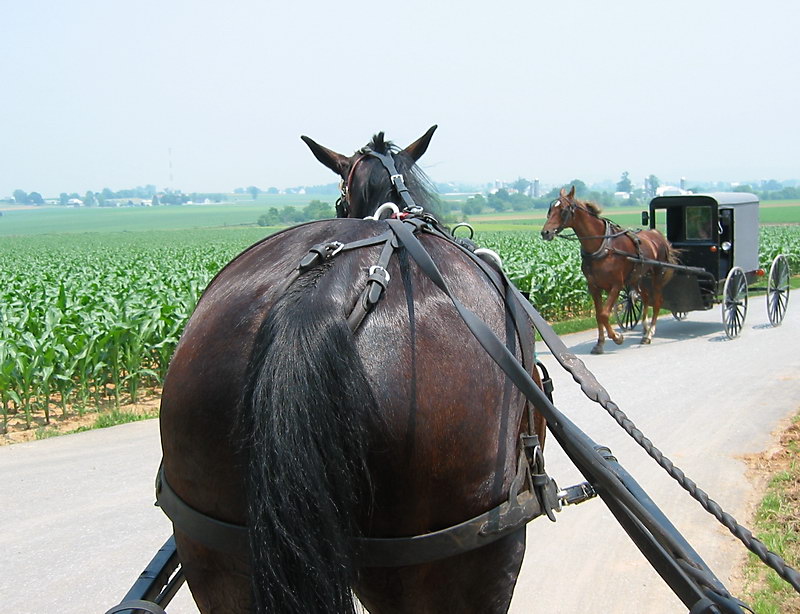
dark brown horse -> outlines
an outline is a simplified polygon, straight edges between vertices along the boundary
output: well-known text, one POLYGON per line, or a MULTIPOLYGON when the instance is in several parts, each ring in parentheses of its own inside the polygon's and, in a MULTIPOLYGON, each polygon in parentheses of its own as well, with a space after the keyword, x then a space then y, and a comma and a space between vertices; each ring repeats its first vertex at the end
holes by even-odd
MULTIPOLYGON (((164 476, 179 497, 198 512, 224 522, 249 527, 249 552, 204 543, 177 521, 174 527, 179 555, 191 590, 201 612, 337 613, 354 611, 352 590, 372 613, 506 612, 526 547, 523 527, 486 546, 440 560, 394 568, 360 566, 353 537, 388 538, 427 534, 481 514, 505 501, 517 469, 519 435, 528 423, 524 399, 474 339, 445 297, 400 246, 386 266, 390 279, 383 297, 354 332, 346 323, 383 248, 377 244, 346 250, 298 273, 298 265, 314 247, 336 241, 349 245, 387 233, 388 222, 350 218, 371 215, 384 201, 404 205, 395 180, 369 151, 390 157, 414 202, 426 208, 434 202, 414 162, 425 152, 434 129, 401 151, 384 140, 382 132, 354 156, 344 156, 303 137, 317 158, 341 177, 344 191, 339 214, 349 218, 313 222, 279 232, 254 245, 229 263, 207 287, 181 338, 164 385, 161 413, 164 476)), ((430 234, 419 238, 459 300, 480 317, 520 356, 533 345, 529 335, 509 324, 504 301, 483 270, 452 243, 430 234)))
POLYGON ((594 303, 598 332, 598 341, 592 350, 592 354, 602 354, 606 333, 618 345, 623 342, 623 335, 614 331, 609 320, 612 309, 622 288, 627 285, 637 289, 642 301, 642 321, 644 333, 640 343, 649 344, 655 334, 657 318, 663 301, 662 290, 673 274, 672 269, 654 264, 634 262, 632 258, 676 264, 676 251, 659 231, 648 229, 635 232, 623 229, 600 216, 600 209, 596 204, 576 199, 574 185, 568 194, 562 188, 559 197, 551 204, 546 221, 541 232, 543 239, 551 240, 566 228, 572 228, 581 242, 582 270, 587 280, 589 291, 594 303), (648 326, 647 321, 647 306, 652 306, 652 320, 648 326), (602 294, 604 290, 608 294, 604 302, 602 294))

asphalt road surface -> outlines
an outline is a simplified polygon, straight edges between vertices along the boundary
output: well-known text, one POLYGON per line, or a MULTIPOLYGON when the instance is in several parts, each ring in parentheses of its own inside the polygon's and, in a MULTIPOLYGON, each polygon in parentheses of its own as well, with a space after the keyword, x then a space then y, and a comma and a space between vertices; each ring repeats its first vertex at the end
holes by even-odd
MULTIPOLYGON (((118 602, 172 530, 165 516, 152 505, 154 478, 160 455, 157 421, 150 421, 0 448, 0 519, 0 592, 3 610, 23 614, 103 612, 118 602)), ((742 337, 731 342, 725 338, 718 310, 691 313, 685 322, 662 318, 652 346, 639 346, 640 332, 630 333, 622 347, 607 343, 607 355, 589 356, 595 332, 565 336, 563 341, 588 365, 613 398, 647 436, 729 513, 744 521, 756 498, 742 456, 767 449, 777 426, 800 409, 800 296, 793 296, 783 327, 769 328, 763 297, 752 298, 742 337)), ((561 511, 555 524, 541 518, 529 524, 527 553, 511 609, 514 614, 595 612, 660 614, 686 611, 647 563, 601 502, 597 499, 561 511)), ((640 450, 600 407, 588 401, 542 346, 539 354, 554 377, 556 405, 596 441, 609 447, 724 582, 729 583, 746 550, 640 450)), ((546 447, 547 470, 563 487, 583 480, 551 438, 546 447)), ((183 587, 167 610, 171 614, 197 613, 188 590, 183 587)))

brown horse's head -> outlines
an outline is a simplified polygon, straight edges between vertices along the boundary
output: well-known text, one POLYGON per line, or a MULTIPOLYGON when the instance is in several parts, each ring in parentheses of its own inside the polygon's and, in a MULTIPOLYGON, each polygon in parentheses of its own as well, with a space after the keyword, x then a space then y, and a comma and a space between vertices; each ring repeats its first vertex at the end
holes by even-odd
POLYGON ((348 157, 320 145, 308 137, 301 137, 321 163, 338 174, 341 179, 341 196, 337 205, 337 217, 361 218, 372 215, 383 203, 392 202, 401 210, 405 206, 393 183, 390 173, 373 153, 390 156, 396 168, 415 203, 429 211, 433 200, 430 182, 416 165, 417 160, 424 154, 437 127, 435 124, 420 138, 402 150, 389 141, 385 140, 383 131, 374 136, 368 145, 348 157))
POLYGON ((559 197, 551 203, 547 216, 546 221, 541 231, 542 238, 547 241, 551 240, 564 229, 571 226, 577 204, 575 197, 575 188, 573 185, 568 194, 562 187, 559 197))

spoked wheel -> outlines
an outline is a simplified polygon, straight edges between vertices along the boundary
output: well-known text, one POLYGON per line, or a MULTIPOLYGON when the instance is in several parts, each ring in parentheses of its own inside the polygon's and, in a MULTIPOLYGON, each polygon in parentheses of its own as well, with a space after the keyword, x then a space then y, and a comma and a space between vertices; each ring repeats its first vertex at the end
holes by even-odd
POLYGON ((748 291, 746 277, 741 267, 733 267, 727 277, 724 286, 722 305, 722 316, 726 334, 731 339, 738 337, 740 333, 746 316, 748 300, 748 291))
POLYGON ((784 255, 778 255, 774 259, 770 268, 767 289, 767 308, 769 320, 772 326, 779 326, 784 318, 789 300, 790 272, 788 261, 784 255))
POLYGON ((618 325, 622 331, 633 330, 639 322, 642 316, 642 304, 641 299, 637 291, 629 286, 625 286, 620 292, 614 308, 614 316, 618 325))
POLYGON ((680 321, 684 320, 687 316, 687 312, 683 311, 672 311, 672 314, 675 320, 680 321))

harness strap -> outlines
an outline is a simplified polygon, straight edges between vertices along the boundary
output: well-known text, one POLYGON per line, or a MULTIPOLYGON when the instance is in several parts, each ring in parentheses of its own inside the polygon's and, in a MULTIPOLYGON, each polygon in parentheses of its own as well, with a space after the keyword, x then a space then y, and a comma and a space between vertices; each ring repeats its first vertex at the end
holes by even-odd
POLYGON ((418 208, 411 196, 409 191, 405 184, 403 176, 398 171, 396 167, 392 156, 387 154, 383 154, 370 150, 366 154, 378 159, 389 173, 391 181, 395 189, 402 200, 405 208, 412 209, 418 208))
MULTIPOLYGON (((524 449, 519 456, 517 473, 511 487, 507 501, 489 511, 456 525, 434 532, 417 536, 396 538, 360 538, 356 540, 359 562, 363 567, 394 567, 420 564, 456 555, 491 543, 520 528, 543 513, 539 498, 530 491, 520 493, 521 486, 532 481, 524 449)), ((246 555, 248 548, 248 527, 218 520, 196 510, 175 493, 167 481, 162 462, 157 477, 156 503, 172 521, 175 526, 194 540, 212 549, 232 554, 246 555)), ((555 482, 553 488, 555 496, 555 482)))
MULTIPOLYGON (((613 238, 619 235, 610 235, 610 229, 611 225, 608 219, 604 219, 605 224, 603 236, 597 238, 603 238, 603 241, 598 249, 594 252, 587 252, 582 249, 582 247, 580 252, 582 259, 586 260, 587 259, 593 260, 600 259, 608 255, 609 251, 609 246, 613 238)), ((588 237, 582 237, 585 239, 588 237)))
POLYGON ((416 565, 454 556, 489 544, 519 529, 543 513, 539 498, 530 490, 519 493, 521 486, 531 482, 524 450, 519 455, 517 474, 511 487, 508 500, 497 507, 471 519, 445 529, 412 537, 394 538, 363 538, 356 540, 360 565, 366 567, 392 567, 416 565))
POLYGON ((377 264, 370 267, 366 286, 347 319, 348 327, 354 332, 358 329, 366 316, 380 299, 388 284, 390 277, 387 268, 392 255, 397 247, 396 240, 392 234, 384 241, 384 246, 379 257, 377 264))
POLYGON ((156 479, 156 503, 173 523, 178 528, 193 540, 201 543, 211 549, 230 554, 238 554, 245 555, 248 550, 248 530, 246 526, 225 522, 198 511, 183 500, 172 488, 166 478, 162 461, 159 467, 156 479))

